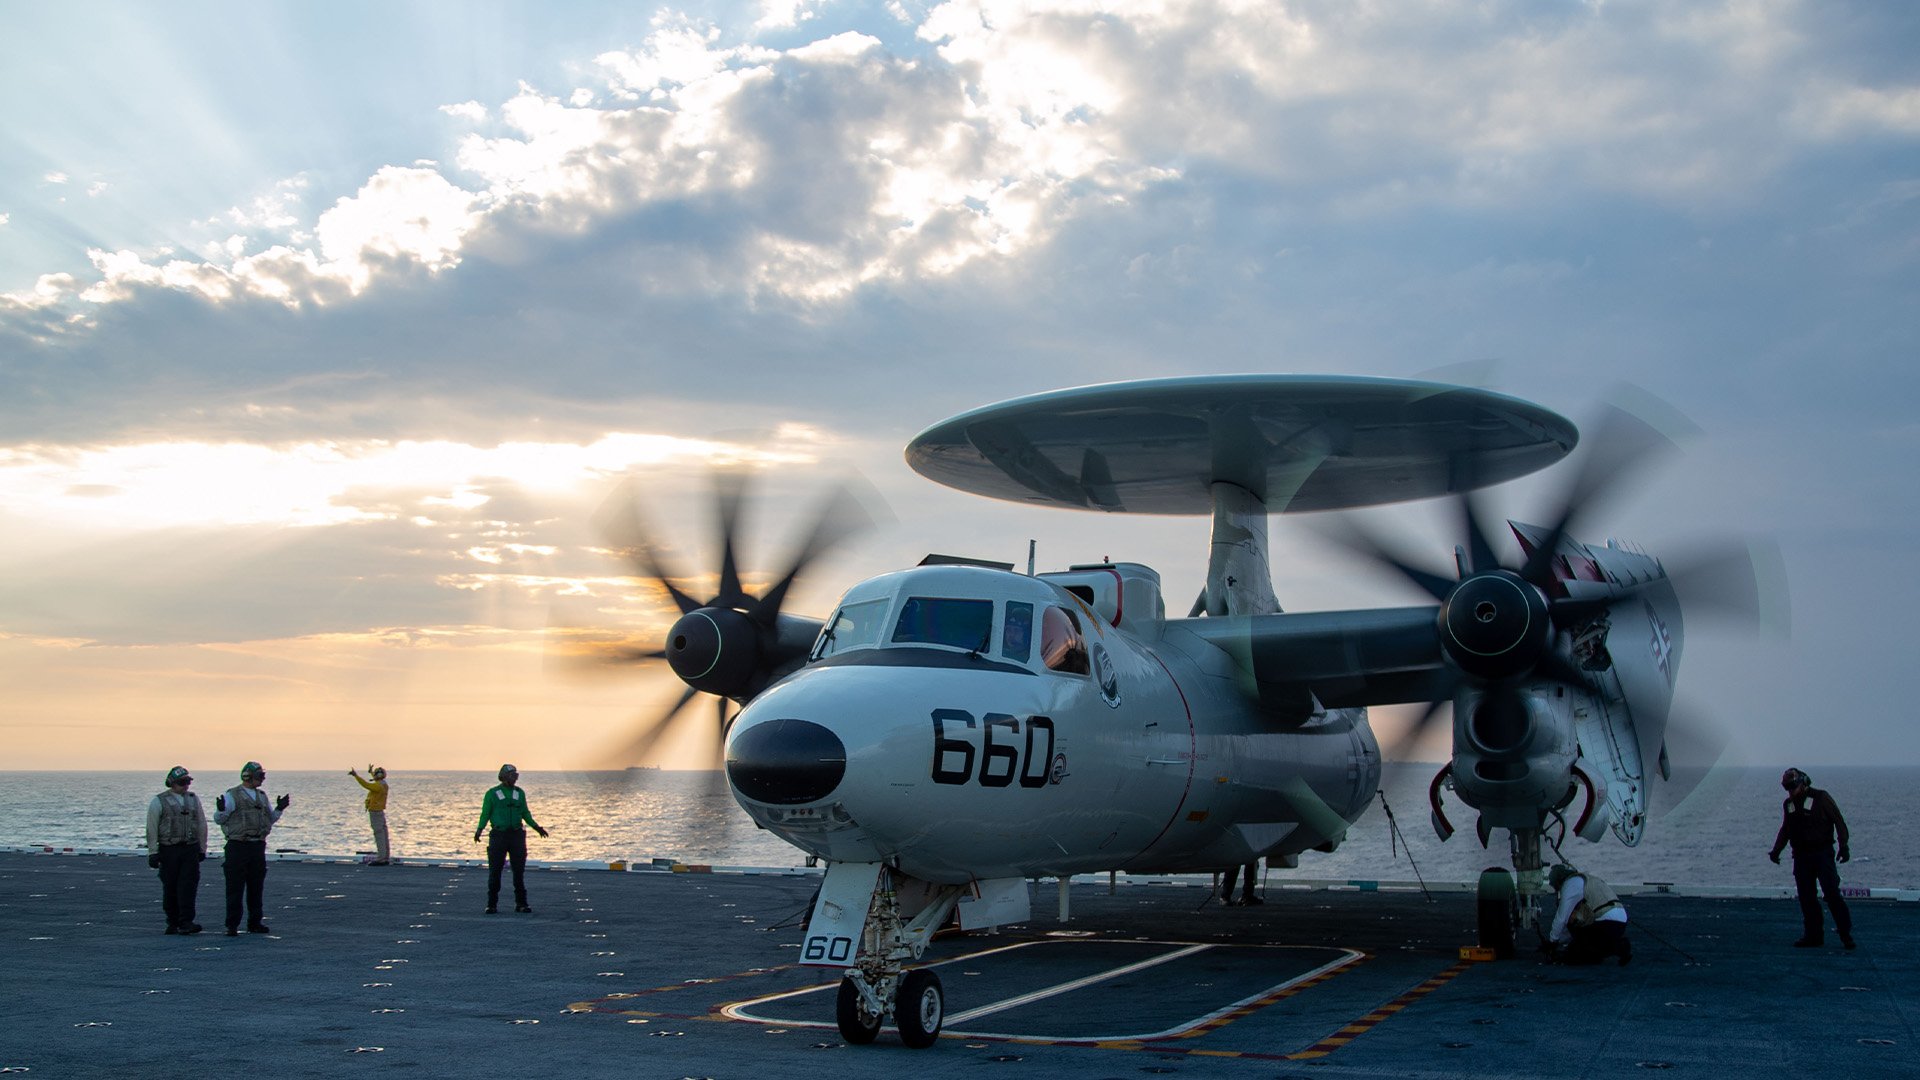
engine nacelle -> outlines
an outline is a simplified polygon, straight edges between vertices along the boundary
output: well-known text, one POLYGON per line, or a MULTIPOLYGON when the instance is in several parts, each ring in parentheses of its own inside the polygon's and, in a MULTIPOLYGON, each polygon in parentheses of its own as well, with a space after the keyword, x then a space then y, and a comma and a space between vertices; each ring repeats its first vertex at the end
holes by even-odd
POLYGON ((1516 692, 1462 694, 1455 702, 1454 750, 1451 773, 1455 792, 1462 800, 1479 811, 1485 826, 1513 829, 1537 828, 1548 812, 1568 805, 1576 791, 1572 771, 1577 754, 1565 693, 1556 686, 1534 686, 1516 692))

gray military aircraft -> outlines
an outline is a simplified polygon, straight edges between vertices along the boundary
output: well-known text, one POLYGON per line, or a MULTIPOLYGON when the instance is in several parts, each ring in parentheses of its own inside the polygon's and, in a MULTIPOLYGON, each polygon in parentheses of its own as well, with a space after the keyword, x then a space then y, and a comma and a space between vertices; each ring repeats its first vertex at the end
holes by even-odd
POLYGON ((1028 879, 1100 872, 1207 872, 1266 858, 1280 867, 1339 844, 1376 794, 1383 757, 1367 707, 1427 702, 1416 732, 1451 706, 1453 754, 1430 785, 1435 830, 1451 835, 1443 789, 1476 812, 1480 843, 1504 829, 1523 898, 1539 895, 1544 851, 1572 835, 1637 844, 1646 825, 1650 777, 1669 774, 1665 738, 1684 637, 1683 604, 1752 605, 1752 568, 1737 555, 1708 561, 1690 593, 1679 571, 1627 545, 1581 543, 1570 534, 1582 510, 1666 441, 1622 412, 1601 425, 1560 509, 1545 526, 1509 523, 1522 558, 1503 564, 1472 491, 1533 472, 1565 457, 1579 440, 1575 425, 1546 408, 1485 390, 1402 379, 1253 375, 1139 381, 1044 393, 968 412, 927 429, 906 447, 908 464, 929 479, 989 497, 1100 512, 1211 515, 1206 582, 1186 618, 1167 618, 1159 573, 1136 562, 1100 562, 1049 572, 945 555, 853 585, 824 622, 782 610, 793 580, 851 524, 844 502, 823 512, 788 570, 760 597, 742 588, 734 543, 742 490, 722 487, 719 593, 702 602, 676 585, 635 516, 620 543, 681 609, 663 648, 635 655, 667 662, 688 688, 631 750, 642 752, 698 693, 717 696, 727 782, 748 816, 828 867, 804 933, 802 963, 844 969, 835 1017, 849 1043, 870 1043, 890 1017, 907 1046, 931 1045, 947 1012, 939 978, 917 962, 939 926, 988 927, 1029 919, 1028 879), (1432 598, 1414 607, 1285 613, 1271 584, 1266 516, 1449 495, 1459 500, 1463 533, 1450 574, 1420 568, 1351 526, 1343 536, 1432 598))

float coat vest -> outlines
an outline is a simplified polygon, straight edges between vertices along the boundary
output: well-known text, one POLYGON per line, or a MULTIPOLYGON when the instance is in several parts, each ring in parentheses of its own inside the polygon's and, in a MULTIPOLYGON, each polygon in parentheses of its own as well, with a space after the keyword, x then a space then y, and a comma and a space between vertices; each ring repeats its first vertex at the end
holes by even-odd
POLYGON ((230 811, 221 826, 226 839, 248 841, 264 840, 274 827, 271 807, 263 793, 242 785, 228 790, 225 795, 230 811))
POLYGON ((1584 927, 1592 924, 1596 917, 1621 904, 1617 894, 1607 883, 1592 874, 1584 874, 1584 896, 1576 906, 1569 919, 1569 925, 1576 927, 1584 927))
POLYGON ((157 797, 161 804, 157 827, 158 845, 198 844, 200 838, 202 813, 197 796, 191 794, 181 795, 169 791, 160 793, 157 797))

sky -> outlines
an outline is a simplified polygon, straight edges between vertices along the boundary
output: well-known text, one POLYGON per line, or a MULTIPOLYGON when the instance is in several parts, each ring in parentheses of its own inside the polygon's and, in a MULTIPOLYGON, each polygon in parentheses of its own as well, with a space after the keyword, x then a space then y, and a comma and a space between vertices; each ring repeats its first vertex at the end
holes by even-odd
MULTIPOLYGON (((823 617, 844 587, 937 550, 1057 567, 1109 557, 1155 565, 1181 612, 1205 575, 1205 519, 1105 515, 999 504, 932 485, 903 464, 905 442, 949 415, 1018 395, 1124 379, 1263 371, 1436 378, 1487 385, 1581 419, 1624 384, 1656 397, 1699 428, 1683 455, 1594 514, 1594 530, 1663 551, 1748 536, 1777 543, 1790 584, 1791 628, 1755 637, 1690 625, 1679 706, 1753 762, 1920 764, 1910 685, 1920 447, 1920 7, 1849 2, 1105 3, 1094 0, 845 3, 771 0, 761 4, 447 3, 5 5, 0 11, 0 769, 324 767, 577 768, 679 696, 665 671, 582 672, 555 658, 578 640, 660 640, 672 604, 611 553, 595 521, 628 477, 667 556, 697 593, 716 568, 708 468, 723 463, 757 477, 747 560, 763 587, 838 477, 885 505, 880 525, 815 568, 789 608, 823 617)), ((1421 602, 1315 530, 1274 521, 1275 585, 1292 611, 1421 602)), ((1363 512, 1444 564, 1454 542, 1443 505, 1363 512)), ((1507 516, 1540 521, 1553 470, 1488 493, 1507 516)), ((668 743, 658 761, 691 764, 692 744, 668 743)))

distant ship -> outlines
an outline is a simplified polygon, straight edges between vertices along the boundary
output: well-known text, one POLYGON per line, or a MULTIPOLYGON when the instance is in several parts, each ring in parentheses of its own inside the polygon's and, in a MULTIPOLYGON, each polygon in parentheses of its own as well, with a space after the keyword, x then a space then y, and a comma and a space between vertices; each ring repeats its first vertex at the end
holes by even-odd
POLYGON ((641 771, 660 771, 660 766, 656 765, 635 765, 626 767, 626 771, 630 772, 641 771))

